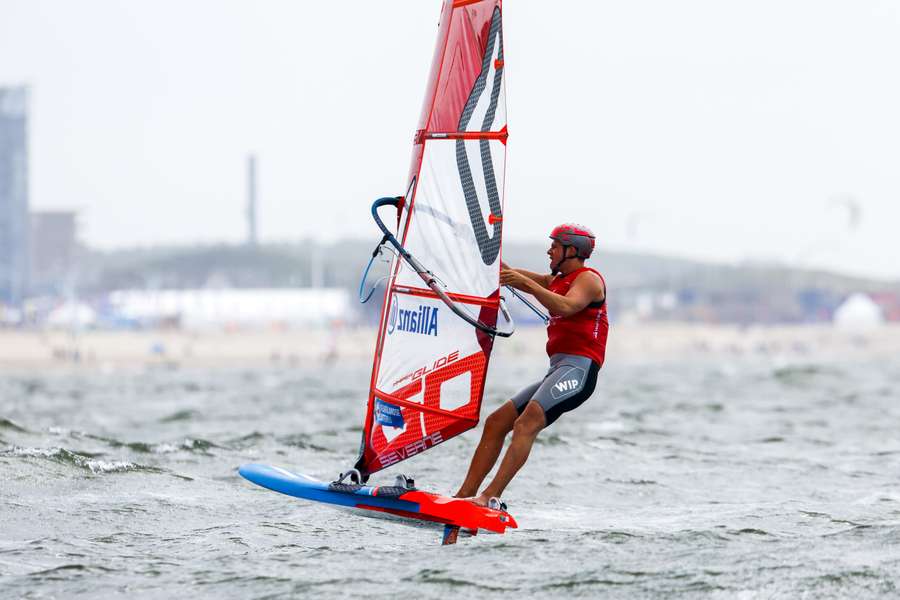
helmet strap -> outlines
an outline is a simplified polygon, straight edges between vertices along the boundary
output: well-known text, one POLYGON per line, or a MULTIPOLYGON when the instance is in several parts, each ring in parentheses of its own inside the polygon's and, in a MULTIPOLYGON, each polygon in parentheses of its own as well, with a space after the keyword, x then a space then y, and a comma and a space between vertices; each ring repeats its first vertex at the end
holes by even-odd
POLYGON ((551 268, 551 275, 555 276, 559 274, 562 264, 567 260, 578 257, 578 252, 576 247, 576 252, 575 256, 567 256, 567 249, 574 246, 567 245, 563 245, 563 258, 558 262, 556 266, 551 268))

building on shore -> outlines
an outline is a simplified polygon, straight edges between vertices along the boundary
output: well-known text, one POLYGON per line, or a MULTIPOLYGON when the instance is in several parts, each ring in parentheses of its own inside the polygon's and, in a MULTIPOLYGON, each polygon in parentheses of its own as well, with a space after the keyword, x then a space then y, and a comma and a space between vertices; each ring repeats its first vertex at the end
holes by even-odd
POLYGON ((77 240, 77 215, 76 211, 55 210, 57 211, 35 211, 30 213, 30 288, 33 294, 60 295, 66 293, 74 273, 78 249, 77 240))
POLYGON ((24 87, 0 87, 0 306, 20 307, 28 291, 29 259, 28 174, 27 132, 28 118, 28 89, 24 87))

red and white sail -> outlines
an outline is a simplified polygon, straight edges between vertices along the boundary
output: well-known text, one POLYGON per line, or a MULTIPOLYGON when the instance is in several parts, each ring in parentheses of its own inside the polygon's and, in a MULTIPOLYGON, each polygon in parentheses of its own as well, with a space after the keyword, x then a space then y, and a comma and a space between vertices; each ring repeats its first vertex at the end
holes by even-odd
MULTIPOLYGON (((444 0, 437 45, 415 139, 406 196, 398 216, 396 237, 405 249, 433 274, 453 302, 481 322, 491 327, 496 324, 499 305, 499 274, 507 134, 501 0, 444 0)), ((477 425, 493 338, 456 315, 399 256, 394 262, 382 312, 360 456, 356 466, 365 476, 421 452, 477 425)))

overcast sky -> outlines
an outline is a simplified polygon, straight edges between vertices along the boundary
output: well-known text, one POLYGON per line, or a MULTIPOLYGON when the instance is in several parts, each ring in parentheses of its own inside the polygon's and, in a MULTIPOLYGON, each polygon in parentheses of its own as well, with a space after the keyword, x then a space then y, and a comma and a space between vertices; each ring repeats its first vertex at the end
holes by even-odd
MULTIPOLYGON (((601 247, 662 253, 720 261, 773 261, 900 279, 900 3, 895 0, 596 0, 565 3, 505 0, 504 21, 509 130, 505 233, 507 239, 542 241, 557 222, 580 221, 596 230, 601 247)), ((374 197, 403 193, 414 131, 436 37, 441 0, 400 0, 331 2, 192 0, 0 0, 0 85, 28 84, 31 88, 31 204, 36 209, 79 209, 82 241, 96 247, 242 240, 245 236, 245 162, 249 152, 258 155, 261 240, 276 241, 349 236, 379 238, 368 209, 374 197)))

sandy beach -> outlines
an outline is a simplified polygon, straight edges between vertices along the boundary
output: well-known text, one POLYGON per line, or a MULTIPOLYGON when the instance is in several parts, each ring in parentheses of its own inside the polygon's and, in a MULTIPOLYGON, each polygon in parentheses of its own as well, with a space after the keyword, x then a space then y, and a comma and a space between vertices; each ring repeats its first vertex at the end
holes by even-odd
MULTIPOLYGON (((322 328, 309 330, 197 331, 160 330, 152 331, 0 331, 0 369, 7 371, 42 369, 108 369, 160 365, 176 367, 214 367, 231 368, 245 366, 308 365, 310 361, 367 360, 371 357, 375 341, 375 330, 370 328, 331 330, 322 328)), ((680 359, 693 356, 752 357, 801 360, 805 358, 861 360, 900 355, 900 325, 889 325, 867 330, 848 331, 825 325, 750 327, 655 323, 615 325, 611 331, 606 362, 628 363, 680 359)), ((511 339, 497 341, 494 359, 541 354, 546 339, 544 328, 521 328, 511 339)))

